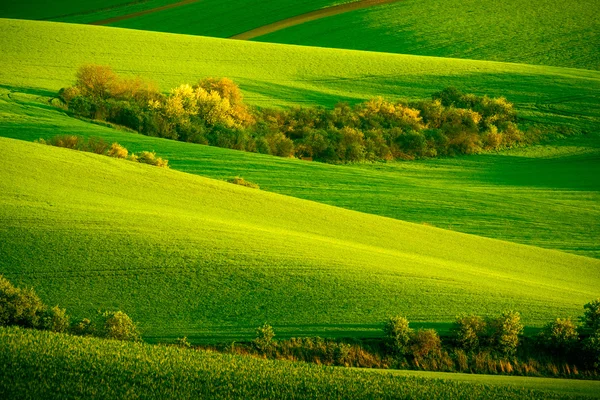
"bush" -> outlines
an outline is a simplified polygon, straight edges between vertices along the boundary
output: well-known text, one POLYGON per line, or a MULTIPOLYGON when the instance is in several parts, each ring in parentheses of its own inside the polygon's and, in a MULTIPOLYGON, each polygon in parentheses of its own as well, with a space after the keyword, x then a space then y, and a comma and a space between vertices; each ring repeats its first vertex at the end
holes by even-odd
POLYGON ((515 354, 519 344, 519 338, 523 331, 524 327, 521 321, 520 313, 513 311, 506 311, 499 317, 490 321, 489 325, 490 331, 490 337, 492 344, 496 350, 503 354, 509 355, 513 355, 515 354))
POLYGON ((593 368, 600 369, 600 329, 589 336, 584 342, 584 348, 590 361, 590 363, 593 368))
POLYGON ((126 148, 115 142, 111 146, 108 151, 107 155, 111 157, 125 159, 128 157, 128 151, 126 148))
POLYGON ((383 329, 385 334, 388 347, 391 353, 397 355, 403 355, 407 353, 409 349, 408 346, 410 341, 412 330, 409 326, 409 321, 404 317, 396 316, 394 317, 390 317, 385 324, 383 329))
POLYGON ((594 332, 600 331, 600 298, 592 301, 584 305, 584 315, 582 318, 583 326, 590 329, 594 332))
POLYGON ((136 155, 137 159, 137 162, 152 165, 154 166, 168 168, 168 160, 157 157, 155 152, 143 151, 136 155))
POLYGON ((227 182, 247 187, 256 189, 260 189, 259 185, 252 182, 246 180, 240 177, 234 177, 236 178, 228 179, 227 182))
POLYGON ((95 332, 92 322, 89 319, 85 318, 71 326, 71 331, 74 335, 85 336, 90 336, 94 334, 95 332))
POLYGON ((109 145, 101 138, 90 137, 85 145, 85 150, 96 154, 103 155, 107 152, 109 145))
POLYGON ((469 352, 476 351, 480 344, 481 337, 485 332, 486 326, 485 321, 481 317, 474 315, 464 315, 456 318, 451 329, 457 347, 469 352))
POLYGON ((567 354, 577 344, 579 337, 576 325, 569 319, 563 319, 557 318, 554 322, 548 323, 540 333, 538 338, 542 345, 553 352, 562 355, 567 354))
POLYGON ((273 345, 273 339, 275 335, 274 331, 272 327, 266 323, 256 329, 256 336, 253 342, 254 345, 258 351, 264 352, 270 349, 273 345))
POLYGON ((45 312, 42 319, 42 329, 49 330, 55 332, 64 332, 68 330, 70 322, 70 317, 66 313, 66 309, 62 309, 57 306, 54 306, 45 312))
POLYGON ((98 328, 98 335, 102 337, 113 339, 129 341, 138 341, 142 339, 135 323, 131 319, 131 318, 121 311, 112 312, 110 311, 105 311, 101 316, 98 328))
POLYGON ((410 350, 414 357, 421 359, 440 357, 442 349, 441 340, 437 332, 433 329, 420 329, 417 331, 412 333, 410 340, 410 350))
POLYGON ((191 344, 188 340, 187 337, 182 337, 184 338, 177 338, 175 342, 175 345, 185 348, 191 348, 191 344))
POLYGON ((5 326, 16 325, 31 328, 36 328, 40 326, 42 313, 44 312, 44 305, 33 289, 22 289, 14 287, 7 279, 0 275, 0 325, 5 326))

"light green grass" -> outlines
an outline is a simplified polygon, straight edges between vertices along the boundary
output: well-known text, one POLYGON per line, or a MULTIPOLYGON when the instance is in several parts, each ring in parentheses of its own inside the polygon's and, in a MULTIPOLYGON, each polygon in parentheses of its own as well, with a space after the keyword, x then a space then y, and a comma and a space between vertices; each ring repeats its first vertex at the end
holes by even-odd
POLYGON ((593 0, 582 0, 568 3, 558 0, 508 0, 500 2, 489 0, 406 0, 394 4, 356 11, 307 23, 266 35, 256 40, 295 44, 423 55, 561 66, 600 70, 600 23, 597 17, 600 13, 600 2, 593 0))
POLYGON ((424 161, 337 166, 286 159, 147 137, 90 124, 70 117, 44 103, 47 98, 4 91, 0 98, 0 135, 28 141, 52 137, 59 133, 102 137, 111 142, 119 142, 132 151, 153 150, 170 160, 171 168, 219 179, 228 179, 238 176, 259 184, 262 189, 350 209, 418 223, 426 223, 443 228, 600 258, 600 135, 580 136, 546 145, 494 154, 424 161))
POLYGON ((245 398, 292 398, 296 399, 333 398, 356 399, 390 398, 403 399, 547 399, 588 398, 597 396, 598 382, 573 381, 564 386, 564 380, 550 379, 541 391, 537 380, 525 379, 491 380, 484 376, 475 376, 468 381, 458 381, 447 375, 427 374, 427 378, 387 372, 364 371, 281 361, 273 361, 208 352, 121 342, 15 329, 0 328, 0 391, 8 398, 43 398, 47 399, 82 398, 142 398, 146 399, 191 398, 245 398))
POLYGON ((391 99, 398 98, 422 99, 447 86, 456 86, 467 92, 506 97, 516 104, 522 115, 535 120, 574 125, 590 130, 596 130, 600 122, 600 103, 597 98, 600 87, 600 72, 548 67, 350 51, 257 43, 90 26, 31 21, 0 20, 0 47, 5 61, 0 73, 1 86, 54 91, 73 83, 75 71, 83 63, 108 64, 122 74, 139 74, 155 81, 166 91, 185 82, 191 83, 208 76, 226 76, 239 83, 249 103, 266 106, 300 104, 318 104, 330 107, 340 100, 355 102, 380 95, 391 99))
POLYGON ((556 316, 581 315, 582 305, 597 296, 600 283, 600 261, 560 252, 503 242, 341 209, 192 175, 81 152, 1 138, 3 167, 0 171, 0 272, 17 285, 34 286, 46 303, 63 305, 76 317, 90 316, 98 309, 121 309, 138 321, 147 337, 192 336, 202 338, 242 337, 267 320, 281 336, 315 333, 327 336, 379 334, 382 321, 391 314, 407 315, 411 321, 448 323, 461 311, 489 315, 508 309, 520 310, 527 325, 538 326, 556 316))

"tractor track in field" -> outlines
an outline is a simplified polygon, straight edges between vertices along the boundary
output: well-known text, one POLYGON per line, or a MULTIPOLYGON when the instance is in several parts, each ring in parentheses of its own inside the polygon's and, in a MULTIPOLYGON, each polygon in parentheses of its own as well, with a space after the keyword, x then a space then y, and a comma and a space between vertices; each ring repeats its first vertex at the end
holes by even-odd
POLYGON ((162 11, 169 9, 175 8, 186 5, 196 3, 202 0, 185 0, 176 3, 168 4, 163 6, 137 12, 125 15, 110 18, 89 23, 91 25, 106 25, 117 22, 145 15, 162 11))
POLYGON ((338 5, 317 10, 289 18, 244 32, 230 37, 231 39, 248 40, 293 26, 312 21, 356 10, 387 4, 398 2, 403 0, 361 0, 353 2, 338 5))
MULTIPOLYGON (((247 40, 283 29, 311 21, 352 11, 376 6, 398 2, 403 0, 360 0, 352 2, 328 7, 285 19, 266 25, 236 35, 229 37, 232 39, 247 40)), ((199 2, 200 0, 186 0, 166 5, 125 15, 105 19, 89 23, 91 25, 106 25, 138 17, 199 2)))

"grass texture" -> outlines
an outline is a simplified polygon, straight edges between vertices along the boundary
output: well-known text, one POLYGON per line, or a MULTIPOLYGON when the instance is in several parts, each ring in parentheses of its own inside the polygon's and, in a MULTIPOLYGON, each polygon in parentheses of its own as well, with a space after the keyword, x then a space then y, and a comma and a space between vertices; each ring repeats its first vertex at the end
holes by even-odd
POLYGON ((539 325, 555 317, 581 314, 583 304, 596 297, 600 281, 600 260, 452 232, 356 212, 191 175, 91 154, 8 139, 0 139, 4 165, 0 172, 0 271, 17 286, 33 286, 47 304, 60 304, 77 317, 91 316, 99 309, 120 309, 139 322, 146 337, 242 337, 267 320, 282 336, 309 334, 333 335, 380 334, 381 323, 388 315, 403 314, 413 321, 447 323, 462 311, 488 315, 508 309, 520 310, 527 325, 539 325))
POLYGON ((302 24, 263 36, 258 40, 271 42, 422 55, 549 65, 598 70, 600 66, 600 22, 596 16, 600 14, 600 3, 594 0, 583 0, 567 4, 558 0, 510 0, 499 2, 488 0, 406 0, 393 4, 356 11, 302 24))
POLYGON ((255 43, 102 27, 33 21, 0 20, 0 42, 5 62, 0 72, 0 83, 2 87, 54 92, 73 83, 75 72, 80 65, 87 63, 111 65, 118 73, 143 76, 156 81, 165 92, 185 82, 193 83, 207 76, 226 76, 239 83, 249 103, 266 106, 317 104, 331 107, 339 101, 357 102, 374 97, 422 99, 447 86, 455 86, 466 92, 497 97, 504 96, 516 104, 522 116, 532 120, 576 126, 590 131, 596 130, 600 121, 600 103, 597 98, 600 87, 600 72, 560 68, 413 56, 255 43))
POLYGON ((223 180, 238 176, 255 183, 265 190, 373 214, 419 223, 424 223, 447 229, 600 258, 600 137, 596 134, 575 137, 544 145, 498 153, 448 159, 436 159, 411 162, 383 163, 336 166, 241 152, 143 136, 84 122, 67 116, 48 105, 44 97, 0 90, 0 136, 31 141, 41 138, 49 139, 58 133, 102 137, 107 141, 121 143, 131 151, 153 150, 170 160, 171 167, 181 171, 223 180))
POLYGON ((8 398, 35 398, 56 399, 88 397, 99 398, 142 398, 146 399, 193 398, 229 399, 234 398, 291 398, 298 399, 329 398, 360 399, 384 398, 407 399, 519 399, 523 398, 544 399, 592 398, 598 394, 598 382, 579 381, 567 382, 557 379, 548 380, 539 391, 539 380, 527 378, 490 379, 485 376, 474 376, 467 381, 456 380, 452 376, 431 374, 404 376, 390 372, 379 372, 355 370, 281 361, 274 361, 175 348, 113 341, 15 329, 0 328, 0 394, 8 398))

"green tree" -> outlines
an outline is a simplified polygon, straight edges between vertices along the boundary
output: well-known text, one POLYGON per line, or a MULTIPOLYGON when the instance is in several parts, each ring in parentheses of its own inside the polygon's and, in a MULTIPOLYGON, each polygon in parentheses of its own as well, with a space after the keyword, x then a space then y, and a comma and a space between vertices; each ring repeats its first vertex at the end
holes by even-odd
POLYGON ((264 324, 256 329, 256 336, 253 342, 254 345, 259 351, 264 352, 270 349, 273 345, 273 339, 275 335, 273 328, 265 322, 264 324))
POLYGON ((451 329, 457 346, 458 347, 467 351, 474 351, 479 347, 481 338, 486 329, 486 323, 480 316, 474 315, 463 315, 457 317, 454 322, 451 329))
POLYGON ((41 317, 45 307, 41 300, 37 295, 33 289, 27 288, 23 289, 14 287, 7 279, 0 275, 0 326, 18 325, 24 327, 35 328, 39 327, 41 317))
POLYGON ((420 329, 412 334, 410 340, 410 351, 417 359, 432 358, 438 357, 441 355, 442 347, 441 340, 438 333, 433 329, 420 329))
POLYGON ((141 337, 137 326, 128 315, 120 311, 112 312, 114 311, 105 311, 101 316, 98 331, 99 336, 113 339, 129 341, 140 341, 141 337))
POLYGON ((399 316, 393 316, 388 319, 385 324, 383 329, 385 334, 387 343, 390 350, 393 354, 403 355, 407 353, 412 331, 413 331, 409 326, 409 322, 405 317, 399 316))
POLYGON ((585 327, 590 329, 595 332, 600 330, 600 297, 584 305, 584 316, 582 317, 582 321, 585 327))
POLYGON ((575 324, 570 318, 564 319, 557 318, 552 322, 548 323, 539 334, 539 339, 542 344, 552 351, 559 354, 566 354, 576 345, 579 339, 579 335, 575 324))
POLYGON ((70 317, 66 314, 66 309, 62 309, 58 306, 54 306, 45 312, 42 319, 42 328, 48 330, 55 332, 64 332, 68 330, 70 325, 70 317))
POLYGON ((522 334, 524 327, 521 321, 520 313, 513 311, 506 311, 497 318, 490 321, 489 325, 490 329, 490 334, 492 343, 496 350, 505 355, 513 355, 515 354, 519 344, 520 335, 522 334))

